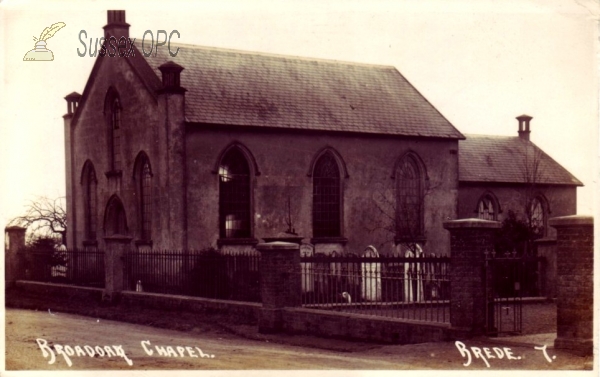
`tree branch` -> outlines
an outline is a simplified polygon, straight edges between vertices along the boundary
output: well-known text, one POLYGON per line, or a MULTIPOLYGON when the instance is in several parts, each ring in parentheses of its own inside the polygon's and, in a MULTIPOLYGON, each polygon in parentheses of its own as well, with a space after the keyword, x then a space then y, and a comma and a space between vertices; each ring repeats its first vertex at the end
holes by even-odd
POLYGON ((34 233, 47 236, 60 235, 64 244, 65 240, 67 226, 65 204, 65 198, 61 197, 53 199, 43 196, 30 201, 25 207, 25 211, 24 215, 18 216, 9 221, 9 225, 17 225, 28 228, 34 233))

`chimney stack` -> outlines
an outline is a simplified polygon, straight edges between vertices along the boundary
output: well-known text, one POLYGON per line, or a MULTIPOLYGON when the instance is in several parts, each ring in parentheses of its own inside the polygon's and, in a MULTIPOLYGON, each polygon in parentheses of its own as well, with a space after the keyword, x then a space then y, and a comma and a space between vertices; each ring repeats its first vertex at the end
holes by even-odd
POLYGON ((71 115, 74 114, 77 109, 81 96, 78 92, 73 92, 63 98, 67 101, 68 108, 68 112, 67 115, 71 115))
POLYGON ((158 67, 162 74, 162 82, 163 86, 162 91, 164 92, 179 93, 183 93, 186 91, 181 85, 180 76, 181 72, 184 68, 176 63, 169 61, 158 67))
POLYGON ((122 37, 129 38, 129 26, 125 19, 125 10, 107 10, 107 25, 103 27, 105 32, 105 38, 107 39, 113 35, 118 41, 122 37))
POLYGON ((530 121, 533 117, 526 115, 521 115, 516 118, 519 122, 519 127, 518 134, 520 138, 529 141, 530 139, 530 121))

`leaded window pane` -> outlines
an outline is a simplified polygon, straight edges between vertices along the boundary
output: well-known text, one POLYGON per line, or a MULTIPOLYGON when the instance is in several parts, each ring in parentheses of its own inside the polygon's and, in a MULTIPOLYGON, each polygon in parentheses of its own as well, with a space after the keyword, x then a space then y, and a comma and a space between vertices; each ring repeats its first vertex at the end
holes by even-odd
POLYGON ((417 166, 411 158, 405 158, 402 162, 396 175, 397 187, 397 229, 399 237, 408 240, 421 236, 422 230, 421 220, 422 206, 421 180, 417 166))
POLYGON ((480 200, 478 207, 478 218, 486 220, 496 220, 496 211, 494 207, 494 202, 488 195, 480 200))
POLYGON ((95 171, 92 165, 88 165, 86 168, 87 170, 84 177, 84 208, 85 224, 86 240, 96 240, 97 218, 97 194, 96 196, 97 181, 95 171))
POLYGON ((118 98, 115 98, 112 104, 111 109, 111 161, 113 170, 121 170, 121 156, 120 151, 121 137, 120 139, 121 107, 118 98))
POLYGON ((330 153, 326 153, 316 162, 313 174, 313 237, 332 237, 341 236, 341 219, 340 213, 341 209, 340 182, 340 175, 338 166, 336 161, 330 153))
POLYGON ((145 160, 142 166, 140 174, 140 189, 142 224, 142 239, 147 240, 151 240, 151 231, 152 187, 151 182, 152 176, 149 161, 145 160))
POLYGON ((543 206, 539 198, 534 198, 531 203, 530 207, 531 221, 531 227, 533 231, 536 235, 540 237, 544 235, 545 231, 545 215, 543 206))
POLYGON ((220 237, 225 238, 246 238, 251 236, 250 221, 250 173, 249 166, 246 159, 238 149, 232 149, 223 158, 219 170, 219 217, 220 237))

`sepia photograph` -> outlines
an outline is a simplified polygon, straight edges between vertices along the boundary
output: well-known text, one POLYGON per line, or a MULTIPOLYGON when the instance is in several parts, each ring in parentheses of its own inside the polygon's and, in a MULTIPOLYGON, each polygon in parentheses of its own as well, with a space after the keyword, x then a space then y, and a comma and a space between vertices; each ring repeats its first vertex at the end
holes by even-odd
POLYGON ((87 375, 172 375, 264 373, 381 375, 395 371, 417 375, 488 371, 524 374, 566 371, 589 377, 598 373, 597 285, 594 218, 598 210, 598 81, 599 3, 594 0, 553 0, 295 1, 256 0, 145 2, 4 0, 0 2, 0 121, 0 212, 4 241, 0 371, 5 376, 56 375, 70 370, 87 375))

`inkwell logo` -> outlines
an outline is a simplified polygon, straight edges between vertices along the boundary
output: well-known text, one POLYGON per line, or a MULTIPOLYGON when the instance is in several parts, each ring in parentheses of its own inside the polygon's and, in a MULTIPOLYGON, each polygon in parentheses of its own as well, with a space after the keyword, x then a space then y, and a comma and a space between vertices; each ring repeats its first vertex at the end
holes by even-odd
POLYGON ((44 29, 39 38, 33 37, 34 41, 36 41, 34 49, 27 52, 22 61, 53 61, 54 57, 52 51, 46 48, 46 41, 53 36, 57 31, 66 26, 65 22, 58 22, 44 29))

